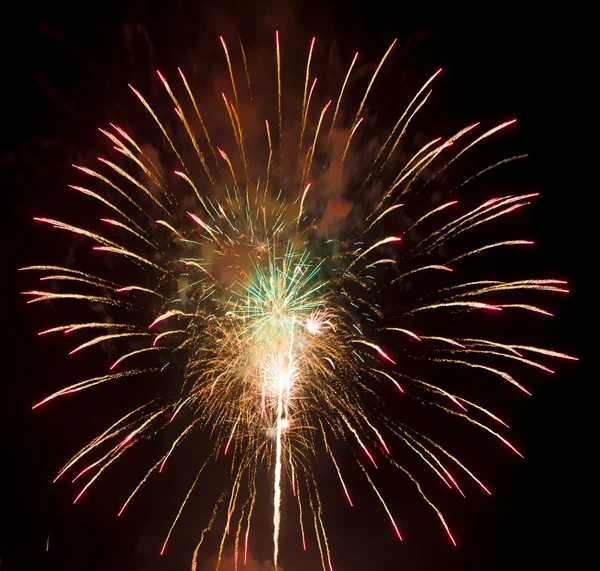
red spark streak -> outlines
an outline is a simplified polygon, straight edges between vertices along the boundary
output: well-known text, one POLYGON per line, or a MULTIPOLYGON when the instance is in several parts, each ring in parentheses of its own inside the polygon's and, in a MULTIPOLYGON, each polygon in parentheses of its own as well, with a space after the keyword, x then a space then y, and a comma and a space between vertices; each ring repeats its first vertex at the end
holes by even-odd
POLYGON ((58 394, 56 394, 46 398, 33 406, 32 410, 37 408, 42 405, 59 396, 63 396, 64 395, 69 394, 83 390, 84 387, 80 388, 76 388, 65 391, 62 391, 58 394))
POLYGON ((403 539, 400 532, 398 527, 397 526, 395 522, 392 518, 390 518, 392 522, 394 528, 398 537, 402 542, 403 540, 403 539))
POLYGON ((80 472, 72 481, 73 484, 77 479, 78 479, 85 473, 91 469, 96 465, 97 465, 97 462, 91 464, 80 472))
POLYGON ((502 437, 500 436, 497 437, 508 447, 519 456, 522 458, 524 458, 523 454, 522 454, 508 441, 502 437))
POLYGON ((449 529, 449 528, 445 522, 442 522, 445 529, 450 539, 455 547, 457 546, 457 544, 449 529))
POLYGON ((375 468, 379 468, 378 467, 375 461, 370 453, 366 447, 362 446, 365 452, 375 467, 375 468))
POLYGON ((350 496, 348 491, 344 483, 342 482, 343 489, 346 496, 349 502, 349 503, 353 508, 353 503, 350 496))
POLYGON ((394 364, 396 364, 394 360, 389 357, 384 351, 378 348, 376 349, 380 355, 390 362, 394 364))
POLYGON ((462 410, 466 412, 467 410, 457 399, 452 396, 450 396, 449 399, 453 402, 462 409, 462 410))

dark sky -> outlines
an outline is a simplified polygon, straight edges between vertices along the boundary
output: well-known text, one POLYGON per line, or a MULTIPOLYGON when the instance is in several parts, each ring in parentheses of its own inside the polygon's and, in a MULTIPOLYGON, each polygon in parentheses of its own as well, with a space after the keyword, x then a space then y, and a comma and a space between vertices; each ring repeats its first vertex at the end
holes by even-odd
MULTIPOLYGON (((456 124, 483 118, 499 122, 516 116, 519 121, 510 145, 531 155, 520 184, 542 190, 542 199, 528 212, 531 235, 536 239, 536 266, 541 273, 569 280, 572 294, 555 305, 557 316, 543 336, 551 347, 583 357, 581 244, 586 242, 577 196, 581 192, 571 175, 577 109, 570 87, 576 75, 570 63, 577 49, 577 35, 563 15, 547 15, 543 27, 533 17, 510 13, 433 15, 427 7, 399 12, 375 1, 354 9, 343 3, 300 4, 288 9, 262 3, 256 10, 238 8, 236 1, 191 8, 183 0, 165 4, 127 0, 39 10, 34 4, 19 8, 2 39, 9 66, 3 70, 4 119, 0 139, 5 299, 1 418, 0 554, 2 571, 35 570, 97 570, 150 571, 187 569, 197 527, 202 528, 205 517, 189 518, 170 555, 160 558, 158 551, 178 480, 175 476, 146 496, 126 521, 116 519, 115 489, 122 495, 130 463, 118 468, 106 485, 100 485, 81 505, 71 506, 73 487, 50 484, 57 470, 82 441, 102 429, 103 407, 111 407, 115 395, 57 403, 52 410, 30 411, 31 405, 60 383, 61 376, 71 375, 59 341, 42 342, 35 334, 56 316, 26 306, 19 292, 30 287, 17 267, 38 262, 55 247, 52 233, 34 230, 31 216, 47 213, 54 203, 65 201, 70 163, 85 159, 97 144, 96 127, 133 104, 126 90, 126 82, 145 83, 154 67, 175 69, 180 62, 203 61, 202 46, 218 47, 218 34, 241 34, 253 46, 270 37, 274 26, 304 47, 313 34, 323 43, 335 40, 346 57, 358 49, 367 60, 379 57, 395 36, 401 39, 400 77, 394 87, 411 74, 423 77, 438 66, 445 68, 434 112, 456 124)), ((460 544, 452 549, 435 519, 410 498, 403 524, 407 540, 399 546, 378 508, 360 507, 350 516, 336 503, 340 516, 331 535, 336 570, 454 571, 579 568, 578 558, 590 549, 582 538, 581 506, 588 501, 581 480, 592 464, 583 451, 581 401, 590 368, 584 361, 576 366, 559 364, 554 378, 536 377, 532 399, 506 397, 499 407, 511 421, 512 437, 526 455, 522 461, 497 448, 474 459, 495 491, 491 498, 473 492, 463 501, 448 503, 445 511, 460 544)), ((311 558, 283 561, 285 571, 318 568, 314 544, 311 558)), ((268 551, 255 555, 260 561, 268 556, 268 551)))

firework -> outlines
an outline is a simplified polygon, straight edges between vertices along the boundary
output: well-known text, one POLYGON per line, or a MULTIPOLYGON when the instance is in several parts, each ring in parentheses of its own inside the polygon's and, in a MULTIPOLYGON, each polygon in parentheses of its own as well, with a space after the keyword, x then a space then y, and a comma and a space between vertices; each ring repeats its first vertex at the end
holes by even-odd
MULTIPOLYGON (((79 225, 44 217, 35 220, 86 239, 93 250, 112 261, 112 273, 47 264, 22 268, 42 274, 42 283, 58 285, 24 292, 30 302, 71 300, 101 306, 107 318, 57 325, 39 334, 66 333, 74 342, 71 355, 107 344, 122 351, 104 372, 56 391, 33 407, 87 389, 141 375, 161 375, 169 382, 163 396, 141 405, 116 421, 66 463, 55 479, 71 471, 80 486, 75 503, 108 467, 140 441, 170 427, 179 427, 167 450, 161 453, 120 507, 119 516, 153 473, 160 472, 185 441, 201 430, 213 445, 182 500, 161 549, 162 553, 208 462, 224 466, 231 478, 221 494, 193 552, 192 567, 196 569, 199 550, 207 533, 223 523, 219 562, 231 530, 236 563, 247 558, 250 527, 257 504, 269 495, 273 503, 273 564, 278 567, 283 495, 294 496, 301 540, 306 549, 306 532, 312 527, 324 569, 332 569, 332 556, 323 517, 325 507, 312 466, 316 455, 329 461, 351 506, 351 491, 333 443, 338 441, 352 451, 358 472, 364 476, 399 539, 401 530, 374 476, 381 463, 395 467, 412 482, 454 543, 448 524, 403 460, 414 454, 447 486, 462 491, 450 468, 458 469, 489 494, 488 488, 450 451, 378 406, 390 390, 397 399, 411 398, 480 428, 518 454, 503 434, 505 423, 491 411, 456 393, 444 383, 423 380, 407 363, 430 361, 493 375, 527 392, 508 370, 514 362, 552 372, 538 358, 573 358, 556 351, 434 329, 428 314, 516 311, 545 315, 549 312, 528 302, 527 293, 566 292, 563 281, 550 279, 462 280, 453 272, 492 250, 530 245, 528 240, 502 238, 465 247, 461 237, 530 203, 536 194, 508 194, 465 206, 453 199, 433 204, 427 194, 454 162, 477 144, 514 123, 509 121, 478 134, 476 123, 446 137, 433 139, 399 161, 409 125, 431 95, 432 74, 376 147, 360 147, 362 169, 356 169, 355 145, 360 145, 363 111, 382 68, 387 64, 395 43, 391 43, 358 99, 357 112, 339 117, 359 54, 352 57, 341 87, 332 99, 315 108, 318 92, 311 70, 315 40, 310 42, 298 119, 286 117, 279 35, 275 35, 272 116, 265 117, 261 136, 246 133, 242 105, 252 105, 251 73, 240 41, 240 71, 235 67, 235 55, 221 39, 232 95, 222 94, 223 112, 232 136, 218 147, 182 69, 176 84, 157 74, 175 111, 176 127, 170 126, 137 89, 131 88, 170 153, 159 159, 128 132, 113 124, 101 131, 116 152, 115 158, 99 158, 100 167, 75 166, 85 181, 70 188, 89 197, 98 212, 98 224, 79 225), (331 194, 331 170, 351 170, 362 214, 360 223, 331 231, 335 204, 347 215, 353 204, 331 194), (259 489, 257 475, 268 470, 271 490, 259 489), (389 452, 391 439, 401 442, 403 454, 389 452), (427 290, 414 287, 421 275, 429 276, 427 290), (168 174, 161 165, 169 160, 175 166, 168 174)), ((468 177, 460 187, 492 169, 522 157, 505 158, 468 177)))

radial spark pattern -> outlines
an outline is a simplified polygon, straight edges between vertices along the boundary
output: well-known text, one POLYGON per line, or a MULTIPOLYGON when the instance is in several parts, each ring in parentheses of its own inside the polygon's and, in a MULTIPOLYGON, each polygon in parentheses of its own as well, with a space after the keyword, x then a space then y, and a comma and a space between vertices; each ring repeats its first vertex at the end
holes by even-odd
MULTIPOLYGON (((324 518, 325 506, 312 465, 317 457, 330 463, 351 506, 351 486, 339 457, 345 448, 400 540, 402 533, 375 475, 381 464, 398 468, 398 478, 408 477, 454 543, 448 524, 405 462, 410 455, 419 459, 448 487, 462 492, 453 468, 490 493, 476 475, 451 452, 395 415, 389 399, 431 404, 432 409, 473 425, 519 454, 504 436, 505 423, 489 410, 455 393, 446 381, 462 369, 477 372, 485 383, 497 377, 526 392, 510 371, 514 364, 550 371, 540 359, 572 357, 539 347, 495 341, 493 335, 450 334, 434 327, 456 314, 495 313, 543 319, 548 312, 530 302, 528 296, 567 291, 562 281, 547 279, 460 279, 461 269, 494 251, 531 245, 529 240, 500 237, 485 244, 470 238, 473 230, 491 224, 530 203, 536 194, 506 194, 474 204, 450 190, 445 200, 432 201, 433 190, 454 163, 477 144, 512 124, 513 120, 483 131, 475 123, 445 138, 434 138, 401 161, 409 125, 428 99, 437 71, 421 88, 384 137, 363 137, 363 115, 378 75, 392 52, 392 43, 353 106, 341 117, 359 54, 352 58, 338 93, 321 107, 313 103, 320 97, 311 70, 315 41, 311 41, 297 116, 285 116, 287 88, 283 84, 279 36, 274 44, 272 84, 261 89, 274 93, 272 115, 264 118, 260 133, 245 131, 253 104, 251 75, 241 43, 239 57, 221 40, 231 86, 230 93, 221 95, 228 136, 223 143, 212 138, 191 85, 182 70, 173 84, 157 73, 175 110, 175 123, 166 108, 154 109, 137 89, 130 87, 147 113, 163 152, 135 141, 134 135, 113 124, 101 131, 116 152, 100 158, 98 167, 76 166, 82 180, 70 188, 87 196, 96 223, 76 224, 43 217, 35 220, 84 238, 106 264, 104 270, 71 267, 63 264, 24 267, 39 274, 45 287, 25 292, 31 302, 67 300, 94 308, 91 320, 60 325, 39 334, 68 333, 73 355, 108 345, 121 351, 105 371, 53 393, 35 406, 100 385, 124 384, 140 374, 165 389, 162 395, 126 414, 81 450, 62 469, 56 479, 71 471, 80 487, 76 502, 111 464, 142 440, 178 425, 177 434, 124 501, 119 516, 153 473, 162 471, 171 456, 200 431, 211 443, 168 531, 161 552, 209 462, 224 466, 226 488, 215 492, 215 507, 193 553, 194 570, 205 534, 222 525, 219 561, 230 533, 236 561, 247 558, 250 527, 258 503, 272 496, 273 564, 280 562, 279 541, 282 516, 296 519, 303 546, 312 528, 324 570, 333 566, 324 518), (424 380, 409 363, 447 364, 444 381, 424 380), (352 170, 352 196, 333 190, 332 173, 342 180, 352 170), (257 485, 259 473, 268 472, 271 484, 268 492, 257 485), (296 514, 284 510, 284 496, 295 498, 296 514), (356 212, 361 212, 359 223, 348 222, 356 212)), ((474 171, 460 186, 520 157, 511 157, 474 171)))

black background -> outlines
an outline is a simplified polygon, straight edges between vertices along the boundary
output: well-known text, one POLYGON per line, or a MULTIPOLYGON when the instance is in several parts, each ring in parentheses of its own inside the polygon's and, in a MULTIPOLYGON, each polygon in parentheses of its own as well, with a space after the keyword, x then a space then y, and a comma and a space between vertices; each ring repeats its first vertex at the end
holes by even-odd
MULTIPOLYGON (((499 121, 516 116, 519 122, 512 144, 531 153, 525 180, 543 195, 529 213, 538 262, 548 275, 569 279, 571 295, 556 306, 558 315, 550 328, 551 346, 583 357, 583 335, 593 315, 582 315, 583 258, 588 254, 583 211, 593 189, 579 183, 573 173, 587 172, 579 155, 582 102, 578 97, 582 64, 581 31, 563 14, 528 15, 497 5, 481 14, 474 12, 439 14, 432 8, 396 10, 374 1, 361 6, 304 4, 286 8, 258 3, 256 9, 225 2, 219 7, 125 1, 86 5, 64 4, 42 9, 35 5, 16 7, 12 19, 4 21, 3 120, 1 135, 3 223, 4 348, 1 401, 2 451, 0 558, 3 571, 43 569, 70 570, 174 570, 187 568, 195 534, 188 529, 170 557, 159 558, 158 551, 165 524, 156 525, 169 501, 151 498, 125 522, 113 517, 120 500, 111 499, 111 486, 118 488, 118 477, 91 493, 84 504, 71 506, 73 488, 50 483, 61 462, 87 437, 103 426, 100 412, 87 423, 75 400, 35 413, 29 407, 48 391, 44 382, 56 387, 66 370, 64 348, 35 336, 44 324, 33 308, 26 306, 19 292, 29 287, 17 267, 42 262, 53 246, 47 234, 34 229, 31 219, 62 198, 67 167, 97 143, 95 126, 110 119, 110 109, 119 108, 126 84, 153 66, 175 66, 196 47, 198 36, 217 45, 219 33, 238 30, 268 39, 274 27, 283 22, 282 36, 293 34, 307 44, 312 34, 326 42, 335 37, 346 56, 357 49, 368 58, 377 58, 396 36, 406 48, 409 72, 420 71, 419 64, 444 68, 442 107, 465 121, 485 117, 499 121), (143 59, 148 50, 138 44, 154 49, 154 60, 143 59), (127 43, 127 32, 139 39, 127 43), (50 551, 44 551, 50 534, 50 551)), ((460 544, 452 549, 434 519, 416 524, 420 534, 408 532, 406 541, 399 546, 381 518, 373 525, 371 508, 358 508, 357 530, 342 521, 331 536, 334 553, 341 551, 336 569, 474 570, 578 568, 590 548, 583 534, 587 524, 582 514, 590 499, 584 483, 594 460, 586 446, 582 404, 593 377, 583 373, 591 369, 584 358, 578 365, 561 366, 557 375, 536 384, 532 399, 501 403, 510 416, 513 438, 526 453, 523 462, 499 452, 487 474, 495 493, 489 498, 472 494, 446 512, 460 544)), ((316 567, 318 559, 283 560, 286 571, 316 567)), ((81 410, 90 410, 91 400, 81 410)))

